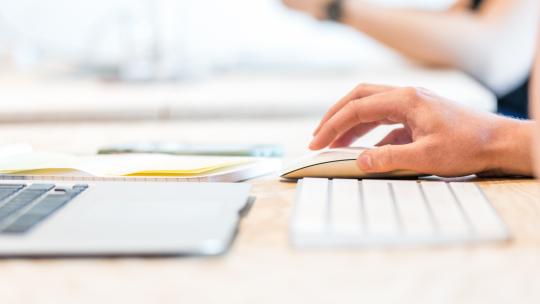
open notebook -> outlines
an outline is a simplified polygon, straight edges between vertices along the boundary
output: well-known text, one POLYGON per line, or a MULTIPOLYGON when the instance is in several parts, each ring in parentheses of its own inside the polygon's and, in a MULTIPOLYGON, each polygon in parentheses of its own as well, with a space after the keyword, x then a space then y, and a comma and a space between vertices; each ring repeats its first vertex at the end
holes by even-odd
POLYGON ((79 156, 55 154, 33 153, 24 153, 0 158, 0 179, 47 179, 76 180, 96 180, 185 181, 236 182, 267 174, 278 170, 281 165, 280 160, 271 158, 237 157, 178 156, 154 154, 127 154, 105 155, 79 156))

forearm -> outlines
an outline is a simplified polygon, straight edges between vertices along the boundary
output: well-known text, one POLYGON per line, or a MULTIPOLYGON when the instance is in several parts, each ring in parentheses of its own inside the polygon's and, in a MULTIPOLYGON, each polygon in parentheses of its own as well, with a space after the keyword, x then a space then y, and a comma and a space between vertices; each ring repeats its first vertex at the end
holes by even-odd
POLYGON ((534 129, 534 122, 530 121, 524 121, 500 117, 493 125, 494 129, 493 136, 487 146, 485 158, 487 166, 486 174, 491 175, 510 175, 533 176, 533 168, 532 149, 534 129))
POLYGON ((479 48, 486 36, 484 33, 485 29, 475 16, 465 11, 445 12, 427 12, 403 9, 397 9, 385 8, 362 1, 352 0, 344 0, 343 5, 343 22, 393 48, 415 60, 429 64, 461 67, 465 57, 474 55, 470 52, 479 48))

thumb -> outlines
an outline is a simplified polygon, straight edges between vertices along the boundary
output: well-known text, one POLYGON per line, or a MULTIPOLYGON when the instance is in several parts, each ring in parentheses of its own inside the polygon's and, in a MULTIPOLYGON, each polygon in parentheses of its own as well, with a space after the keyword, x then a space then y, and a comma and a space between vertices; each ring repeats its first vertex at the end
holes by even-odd
POLYGON ((419 171, 421 159, 419 156, 419 145, 415 143, 400 145, 387 145, 364 151, 357 159, 357 164, 359 168, 368 173, 380 173, 398 170, 406 170, 419 171))

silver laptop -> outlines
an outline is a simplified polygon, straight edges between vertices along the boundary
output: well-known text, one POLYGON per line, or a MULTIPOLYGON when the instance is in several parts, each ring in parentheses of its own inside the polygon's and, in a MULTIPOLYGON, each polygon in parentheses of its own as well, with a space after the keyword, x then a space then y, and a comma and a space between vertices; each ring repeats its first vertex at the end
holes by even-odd
POLYGON ((11 180, 0 182, 0 256, 56 256, 147 255, 211 255, 223 253, 233 240, 242 211, 248 206, 250 185, 244 184, 214 183, 126 182, 89 182, 85 183, 11 180))

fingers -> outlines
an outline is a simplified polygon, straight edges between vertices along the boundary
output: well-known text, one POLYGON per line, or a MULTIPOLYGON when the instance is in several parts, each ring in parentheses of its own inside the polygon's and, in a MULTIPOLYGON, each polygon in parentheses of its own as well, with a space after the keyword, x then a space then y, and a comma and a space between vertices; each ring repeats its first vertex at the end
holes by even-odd
POLYGON ((380 141, 375 145, 377 146, 392 145, 398 145, 407 144, 412 142, 412 138, 410 133, 408 129, 404 128, 401 128, 393 130, 388 134, 380 141))
POLYGON ((380 85, 366 84, 359 85, 344 97, 337 102, 334 106, 332 106, 324 116, 316 129, 312 135, 317 135, 321 128, 323 124, 331 118, 336 113, 343 108, 346 104, 355 99, 359 99, 365 97, 378 93, 384 92, 393 89, 393 87, 380 85))
POLYGON ((410 88, 403 89, 397 89, 373 95, 360 99, 356 99, 348 103, 331 117, 327 122, 323 124, 320 130, 313 139, 310 145, 310 149, 315 150, 321 149, 327 146, 332 142, 357 125, 382 121, 389 121, 395 123, 405 123, 409 115, 415 111, 415 104, 418 100, 417 90, 410 88))
POLYGON ((349 146, 353 143, 359 138, 367 133, 379 125, 376 121, 375 123, 363 124, 354 127, 348 131, 340 137, 331 143, 330 146, 332 148, 345 147, 349 146))
POLYGON ((412 144, 398 145, 387 145, 370 150, 367 150, 362 153, 357 160, 358 167, 364 171, 370 173, 380 173, 389 172, 397 170, 410 170, 422 173, 422 158, 418 156, 423 153, 421 144, 417 143, 410 143, 412 144))

